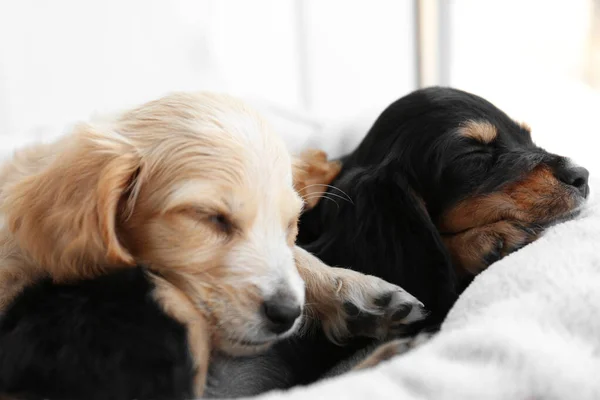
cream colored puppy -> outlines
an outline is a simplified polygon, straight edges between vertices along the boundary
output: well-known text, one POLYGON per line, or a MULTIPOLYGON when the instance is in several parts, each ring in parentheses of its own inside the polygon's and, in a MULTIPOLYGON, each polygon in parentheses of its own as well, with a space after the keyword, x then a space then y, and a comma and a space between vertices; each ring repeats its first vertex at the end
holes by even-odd
MULTIPOLYGON (((3 223, 0 232, 0 309, 5 309, 24 287, 46 276, 60 283, 96 277, 127 265, 144 265, 155 288, 152 294, 168 315, 185 325, 196 369, 195 394, 202 395, 209 356, 212 348, 236 355, 256 352, 297 331, 304 311, 306 322, 319 321, 331 339, 339 341, 351 335, 385 336, 393 326, 418 320, 423 316, 420 302, 400 288, 373 277, 338 268, 330 268, 295 245, 297 222, 304 203, 293 186, 292 161, 282 142, 260 116, 241 102, 228 96, 206 93, 177 93, 146 104, 102 125, 82 125, 54 144, 34 146, 16 153, 0 172, 0 210, 3 223), (377 316, 377 324, 348 324, 357 316, 347 314, 349 304, 363 316, 377 316), (390 315, 408 305, 413 311, 394 321, 390 315)), ((297 172, 306 179, 308 162, 298 164, 297 172)))

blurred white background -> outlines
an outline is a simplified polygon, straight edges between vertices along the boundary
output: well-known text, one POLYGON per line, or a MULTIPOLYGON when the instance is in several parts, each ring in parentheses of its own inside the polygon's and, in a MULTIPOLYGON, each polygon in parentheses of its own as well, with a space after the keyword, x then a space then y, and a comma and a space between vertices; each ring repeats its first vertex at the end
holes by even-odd
POLYGON ((450 84, 486 97, 515 118, 528 123, 533 129, 533 138, 540 145, 550 151, 570 156, 597 175, 600 171, 600 158, 597 152, 600 130, 600 0, 450 0, 450 84))
POLYGON ((451 85, 486 97, 517 119, 527 121, 533 128, 535 141, 549 150, 570 156, 593 171, 600 171, 600 157, 595 156, 600 108, 600 6, 597 0, 131 0, 0 0, 0 149, 7 150, 25 142, 60 135, 68 124, 97 114, 122 109, 175 90, 208 89, 226 91, 249 98, 265 108, 294 149, 317 143, 335 155, 353 148, 375 117, 388 103, 425 83, 451 85))

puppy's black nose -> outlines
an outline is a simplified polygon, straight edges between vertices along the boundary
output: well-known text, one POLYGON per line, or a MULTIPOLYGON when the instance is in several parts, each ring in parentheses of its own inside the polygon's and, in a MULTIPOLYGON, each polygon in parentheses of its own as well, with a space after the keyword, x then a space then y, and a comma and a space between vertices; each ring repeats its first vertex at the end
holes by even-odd
POLYGON ((280 296, 276 295, 264 302, 262 308, 267 321, 267 326, 270 331, 276 334, 280 334, 289 330, 297 319, 301 314, 302 310, 299 304, 295 301, 290 301, 290 299, 285 296, 280 296))
POLYGON ((566 184, 574 187, 578 190, 583 197, 587 197, 589 193, 588 181, 589 175, 589 171, 582 167, 577 166, 577 167, 568 166, 566 167, 562 167, 556 170, 555 173, 556 177, 561 181, 566 184))

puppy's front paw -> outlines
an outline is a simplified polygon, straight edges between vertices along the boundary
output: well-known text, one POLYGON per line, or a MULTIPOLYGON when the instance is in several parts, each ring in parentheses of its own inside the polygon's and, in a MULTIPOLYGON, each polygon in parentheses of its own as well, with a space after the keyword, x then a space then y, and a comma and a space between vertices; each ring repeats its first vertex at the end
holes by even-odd
POLYGON ((333 308, 322 320, 323 327, 331 340, 338 342, 348 337, 368 337, 378 339, 383 339, 391 335, 402 326, 423 319, 426 315, 423 304, 417 299, 398 286, 389 283, 377 277, 362 274, 346 269, 334 268, 334 275, 336 279, 336 286, 332 304, 333 308))
POLYGON ((478 273, 500 259, 532 242, 539 237, 540 229, 534 226, 529 226, 523 223, 514 221, 501 221, 491 224, 471 229, 462 233, 445 237, 444 241, 450 252, 454 262, 459 268, 472 274, 478 273))

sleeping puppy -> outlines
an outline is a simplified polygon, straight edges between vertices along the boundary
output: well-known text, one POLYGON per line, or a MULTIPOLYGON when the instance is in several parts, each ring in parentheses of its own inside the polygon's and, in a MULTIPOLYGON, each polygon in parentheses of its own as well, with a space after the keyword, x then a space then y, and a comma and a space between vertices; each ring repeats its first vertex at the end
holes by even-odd
MULTIPOLYGON (((342 169, 328 190, 337 201, 322 201, 302 216, 299 243, 329 264, 344 265, 356 271, 374 275, 401 286, 423 301, 431 312, 426 321, 416 328, 433 327, 441 322, 461 291, 475 275, 496 261, 535 240, 548 226, 571 218, 578 213, 589 193, 587 170, 574 164, 567 158, 547 152, 534 144, 529 126, 514 121, 489 102, 477 96, 455 89, 435 87, 416 91, 396 101, 382 113, 357 149, 341 159, 342 169), (341 201, 345 195, 350 201, 341 201)), ((400 351, 407 346, 396 342, 379 353, 388 358, 394 347, 400 351)), ((341 359, 336 348, 329 352, 332 358, 341 359)), ((326 359, 327 352, 321 349, 319 354, 326 359)))
MULTIPOLYGON (((297 223, 303 202, 294 188, 292 162, 284 146, 261 117, 238 100, 223 95, 179 93, 148 103, 100 125, 79 125, 73 133, 53 144, 35 146, 19 152, 0 172, 0 314, 0 394, 25 398, 96 399, 181 399, 204 395, 207 370, 214 353, 236 356, 258 353, 305 327, 317 325, 331 341, 339 342, 351 336, 382 338, 397 327, 422 318, 422 303, 397 286, 347 269, 328 267, 309 253, 295 246, 297 223)), ((309 179, 310 161, 296 163, 297 184, 309 179)), ((339 171, 325 168, 325 178, 339 171)))
POLYGON ((302 216, 299 243, 329 263, 348 266, 354 270, 375 275, 404 287, 429 306, 431 322, 441 320, 451 306, 459 288, 492 263, 533 241, 550 225, 569 219, 578 213, 589 193, 587 170, 574 164, 567 158, 546 152, 533 143, 529 126, 514 121, 489 102, 477 96, 456 89, 434 87, 413 92, 390 105, 379 117, 363 141, 354 152, 342 158, 342 170, 332 183, 331 193, 346 193, 352 201, 322 202, 302 216))

